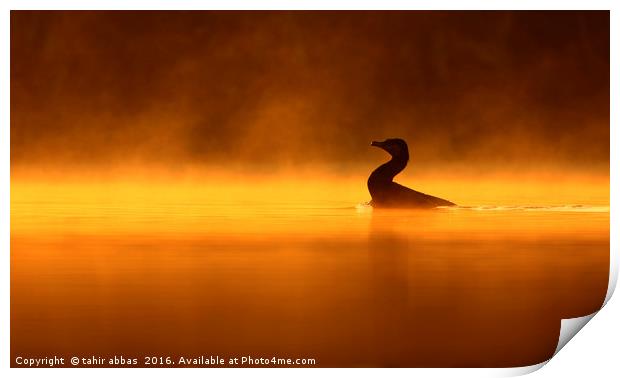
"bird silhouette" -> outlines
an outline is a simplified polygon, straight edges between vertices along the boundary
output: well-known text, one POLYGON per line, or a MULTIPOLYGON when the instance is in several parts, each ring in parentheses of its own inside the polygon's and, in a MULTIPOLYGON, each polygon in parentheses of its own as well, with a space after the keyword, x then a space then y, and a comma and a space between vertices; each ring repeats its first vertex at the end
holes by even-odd
POLYGON ((414 190, 394 182, 393 178, 406 167, 409 159, 409 155, 407 143, 402 139, 396 138, 393 138, 382 141, 372 141, 371 146, 379 147, 387 152, 392 156, 391 160, 375 169, 368 178, 367 186, 372 198, 370 204, 374 207, 409 208, 434 208, 440 206, 456 206, 452 202, 420 192, 414 190))

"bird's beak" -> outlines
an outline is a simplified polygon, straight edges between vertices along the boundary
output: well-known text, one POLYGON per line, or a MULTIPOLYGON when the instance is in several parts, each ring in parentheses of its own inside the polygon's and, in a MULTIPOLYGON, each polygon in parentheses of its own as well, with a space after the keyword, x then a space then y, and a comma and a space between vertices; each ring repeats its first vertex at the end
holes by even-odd
POLYGON ((370 145, 373 146, 382 148, 383 146, 383 142, 376 141, 372 141, 370 145))

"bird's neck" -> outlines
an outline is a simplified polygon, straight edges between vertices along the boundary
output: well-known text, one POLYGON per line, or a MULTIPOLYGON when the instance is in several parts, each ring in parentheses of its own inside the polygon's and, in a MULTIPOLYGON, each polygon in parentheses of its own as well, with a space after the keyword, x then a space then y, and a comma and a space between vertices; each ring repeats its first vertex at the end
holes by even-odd
POLYGON ((403 170, 406 166, 408 162, 408 156, 394 156, 391 160, 384 164, 380 166, 374 171, 372 173, 369 180, 379 183, 380 182, 391 182, 395 176, 403 170))

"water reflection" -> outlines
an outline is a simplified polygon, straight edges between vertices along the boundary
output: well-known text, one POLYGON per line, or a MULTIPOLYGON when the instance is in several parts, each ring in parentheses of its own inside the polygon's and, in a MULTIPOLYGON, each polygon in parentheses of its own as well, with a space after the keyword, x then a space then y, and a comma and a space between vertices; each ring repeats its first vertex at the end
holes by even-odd
POLYGON ((128 207, 74 207, 56 204, 12 204, 11 269, 11 354, 20 355, 78 354, 83 355, 218 355, 228 357, 245 355, 316 358, 320 366, 515 366, 536 363, 552 355, 559 332, 559 319, 585 315, 599 308, 606 293, 609 245, 608 213, 593 212, 455 211, 357 211, 349 206, 271 206, 267 203, 237 208, 227 205, 193 206, 190 212, 184 204, 151 205, 144 212, 128 207))
MULTIPOLYGON (((386 365, 398 365, 401 360, 420 366, 521 366, 541 362, 551 356, 557 344, 561 319, 591 313, 600 307, 606 289, 608 244, 605 239, 583 240, 550 235, 546 238, 525 233, 519 236, 506 231, 504 221, 517 222, 521 214, 483 214, 493 218, 497 227, 494 237, 472 227, 470 235, 463 235, 457 227, 444 227, 439 238, 432 224, 439 217, 444 224, 461 223, 463 214, 448 212, 422 213, 416 212, 382 213, 375 211, 371 223, 368 246, 373 294, 378 307, 384 310, 376 312, 381 337, 377 344, 393 346, 389 349, 377 349, 386 365)), ((549 214, 544 216, 548 222, 558 222, 560 218, 549 214)), ((477 214, 464 214, 470 222, 476 222, 477 214)))

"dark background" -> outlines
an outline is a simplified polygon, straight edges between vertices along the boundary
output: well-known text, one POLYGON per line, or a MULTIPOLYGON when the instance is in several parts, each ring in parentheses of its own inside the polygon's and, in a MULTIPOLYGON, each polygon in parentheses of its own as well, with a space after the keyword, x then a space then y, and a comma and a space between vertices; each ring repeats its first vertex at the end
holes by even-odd
POLYGON ((408 140, 413 159, 428 168, 465 166, 475 170, 494 168, 534 169, 538 167, 592 171, 609 174, 609 13, 605 11, 485 12, 125 12, 13 11, 11 15, 11 161, 14 168, 40 165, 57 166, 115 166, 130 162, 148 166, 196 165, 205 167, 248 166, 320 166, 335 168, 376 160, 367 147, 371 140, 397 136, 408 140))

